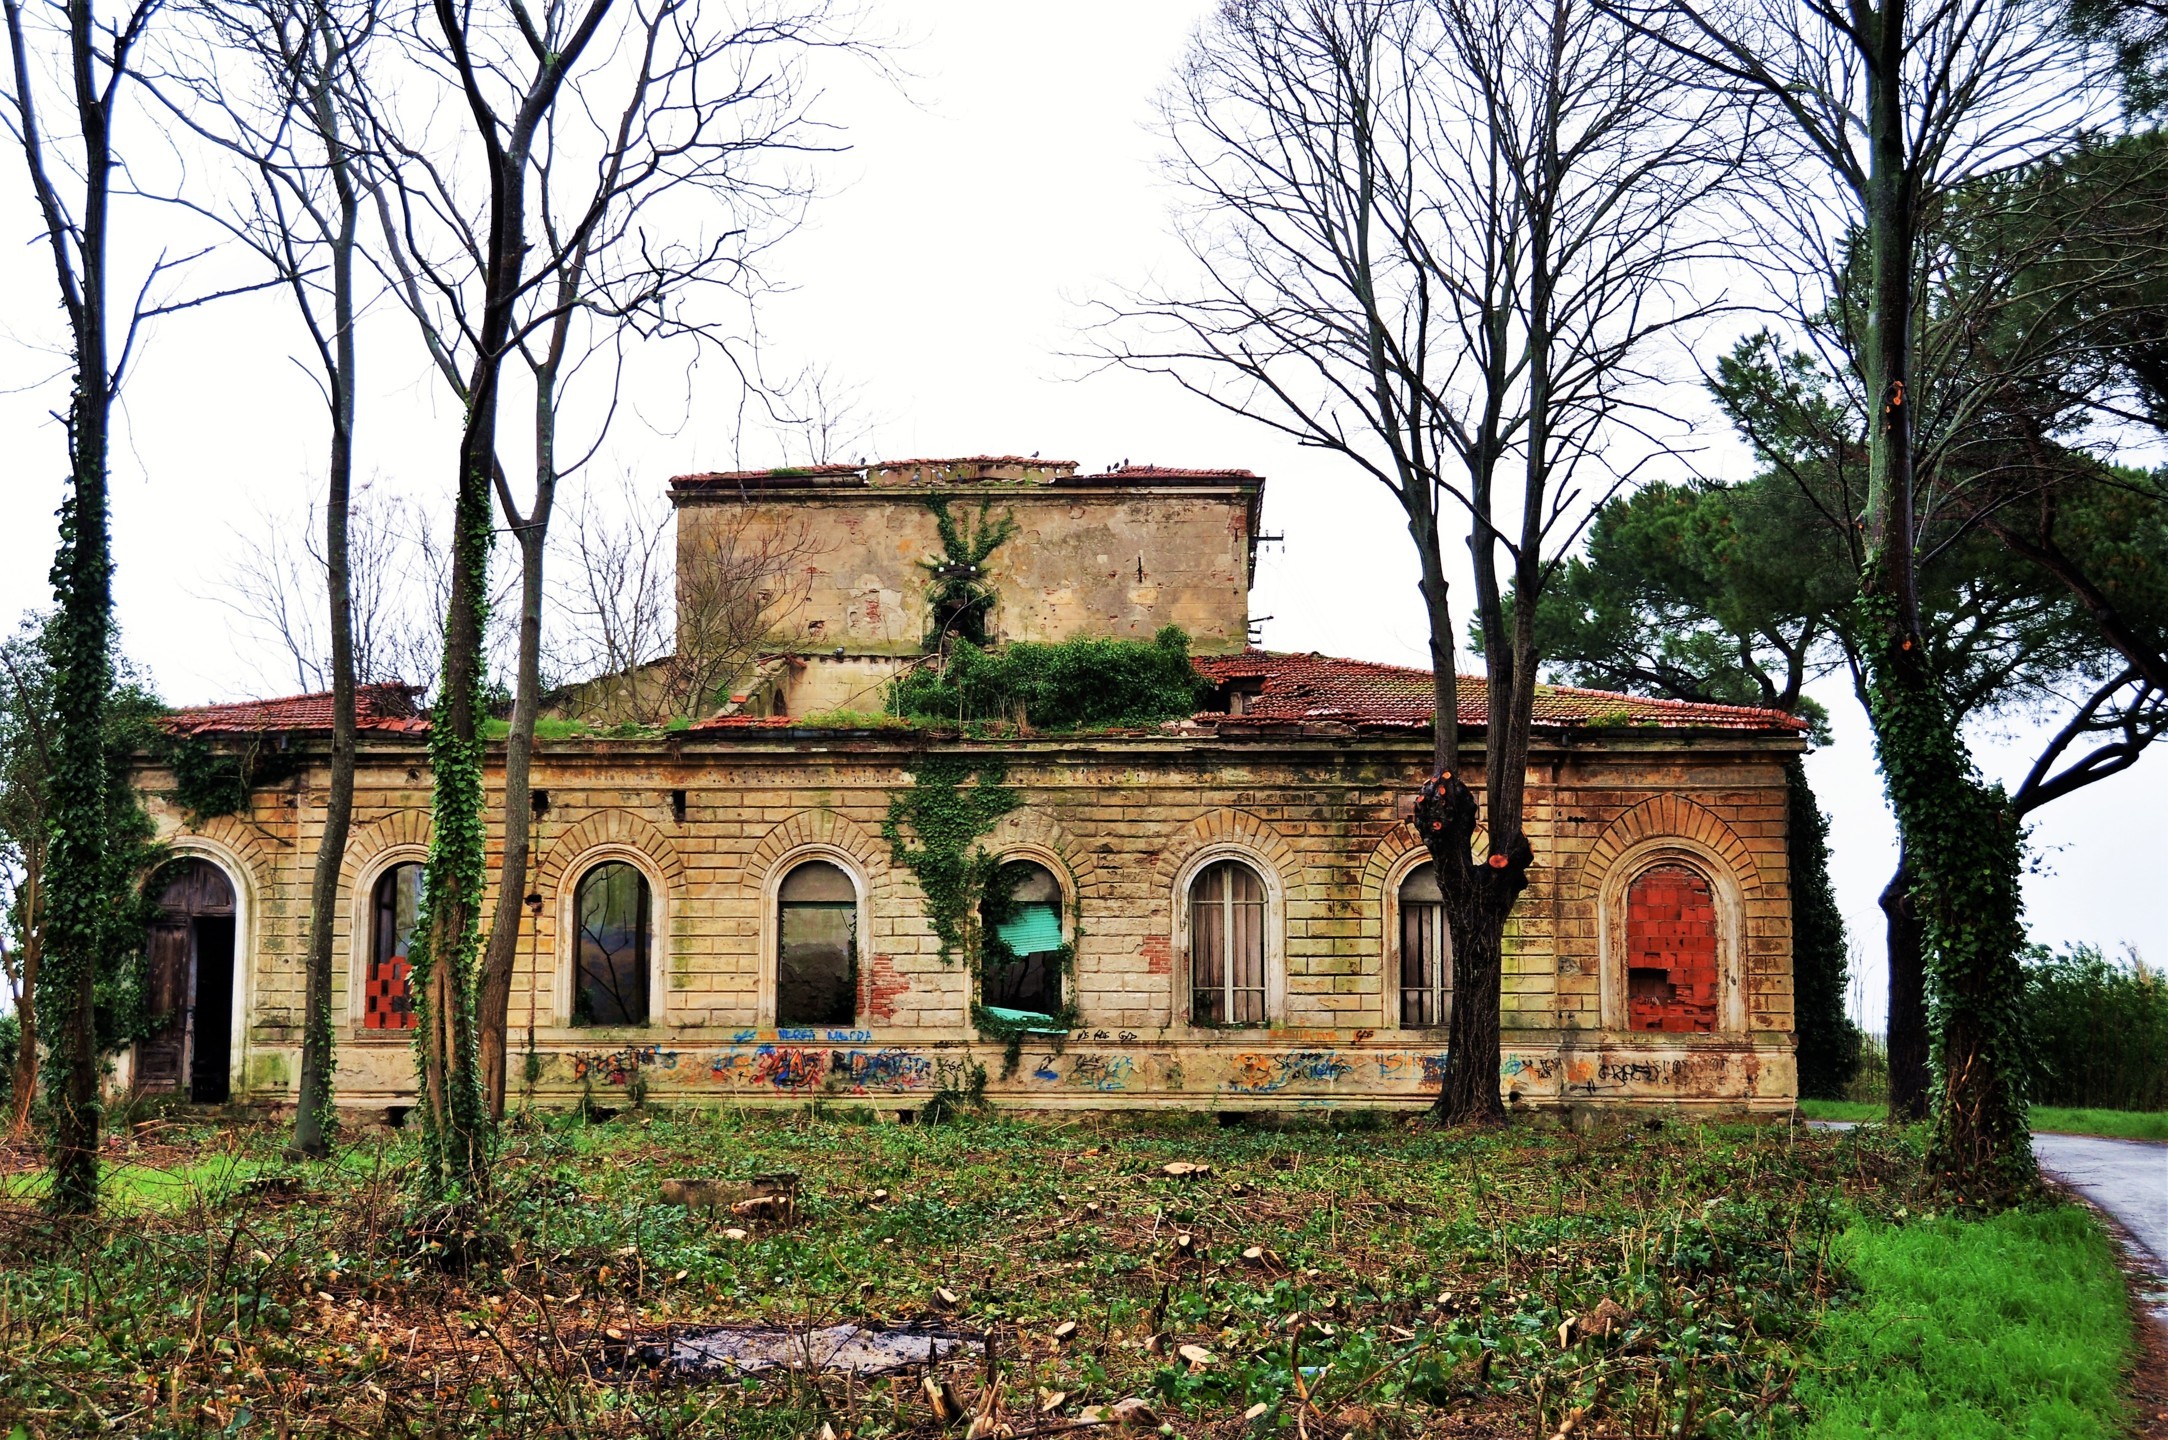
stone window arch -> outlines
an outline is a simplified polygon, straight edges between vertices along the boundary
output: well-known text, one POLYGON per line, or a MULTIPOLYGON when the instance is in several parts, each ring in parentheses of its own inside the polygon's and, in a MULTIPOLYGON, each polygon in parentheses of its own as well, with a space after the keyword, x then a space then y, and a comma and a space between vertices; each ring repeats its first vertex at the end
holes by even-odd
POLYGON ((408 957, 419 910, 427 853, 421 846, 397 846, 375 857, 354 891, 354 923, 350 930, 349 1021, 364 1038, 408 1040, 417 1019, 408 957))
POLYGON ((855 1025, 859 1008, 859 979, 864 947, 870 934, 867 880, 856 858, 839 846, 806 843, 785 853, 773 864, 764 883, 762 965, 758 1017, 761 1025, 785 1028, 855 1025))
POLYGON ((564 867, 558 892, 556 984, 553 1009, 557 1023, 573 1027, 618 1028, 667 1023, 667 989, 663 966, 663 937, 669 935, 670 893, 652 858, 629 845, 607 844, 587 848, 564 867))
POLYGON ((1213 846, 1192 857, 1179 876, 1175 912, 1178 926, 1177 947, 1184 958, 1190 1024, 1204 1028, 1265 1028, 1280 1016, 1284 1000, 1284 896, 1277 872, 1253 851, 1233 846, 1213 846))
POLYGON ((1720 855, 1682 837, 1646 840, 1622 854, 1606 876, 1600 898, 1602 1017, 1606 1029, 1665 1034, 1740 1033, 1746 1030, 1742 951, 1743 904, 1735 879, 1720 855))

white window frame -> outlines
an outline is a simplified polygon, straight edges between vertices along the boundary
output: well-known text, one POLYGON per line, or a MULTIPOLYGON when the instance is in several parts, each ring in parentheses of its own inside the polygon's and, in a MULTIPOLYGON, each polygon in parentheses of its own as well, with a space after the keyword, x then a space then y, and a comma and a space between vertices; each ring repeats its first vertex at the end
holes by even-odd
POLYGON ((1276 866, 1266 856, 1249 846, 1223 842, 1204 847, 1188 858, 1174 878, 1172 944, 1179 959, 1174 968, 1178 992, 1171 997, 1178 1023, 1201 1035, 1269 1029, 1282 1024, 1286 1004, 1285 913, 1285 883, 1276 866), (1193 884, 1210 865, 1229 860, 1242 862, 1258 876, 1265 889, 1264 979, 1266 1008, 1262 1024, 1240 1026, 1199 1024, 1195 1019, 1190 924, 1193 884))

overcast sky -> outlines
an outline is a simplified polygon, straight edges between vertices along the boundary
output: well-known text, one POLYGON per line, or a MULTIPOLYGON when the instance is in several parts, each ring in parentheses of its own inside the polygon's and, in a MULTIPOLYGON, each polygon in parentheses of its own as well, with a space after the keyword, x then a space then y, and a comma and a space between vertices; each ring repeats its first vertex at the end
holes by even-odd
MULTIPOLYGON (((912 0, 880 7, 911 34, 902 89, 848 66, 829 70, 821 113, 843 127, 851 149, 826 165, 828 193, 770 265, 794 289, 766 305, 761 324, 777 363, 817 362, 856 385, 873 426, 862 453, 888 457, 1037 452, 1095 468, 1122 461, 1249 467, 1269 477, 1264 524, 1287 540, 1263 555, 1252 608, 1268 646, 1420 665, 1426 652, 1410 547, 1388 496, 1327 457, 1300 451, 1161 382, 1070 362, 1087 302, 1175 262, 1147 123, 1151 102, 1207 4, 1200 0, 1115 0, 1090 7, 965 0, 912 0)), ((219 596, 238 559, 261 539, 261 514, 294 514, 322 485, 323 422, 279 301, 244 298, 158 325, 129 384, 113 480, 118 602, 127 650, 176 704, 280 689, 285 668, 241 631, 219 596)), ((46 413, 64 403, 56 308, 18 160, 0 172, 0 223, 19 243, 0 280, 0 416, 8 482, 0 494, 0 614, 43 605, 65 458, 62 432, 46 413)), ((2157 757, 2042 814, 2026 896, 2036 938, 2168 955, 2159 816, 2168 812, 2168 762, 2157 757)), ((1836 742, 1810 759, 1810 774, 1834 823, 1835 877, 1860 955, 1866 1017, 1879 1024, 1884 990, 1876 896, 1894 861, 1892 830, 1856 703, 1841 684, 1821 696, 1836 718, 1836 742)), ((692 374, 659 373, 597 467, 659 488, 673 472, 791 459, 758 437, 744 444, 734 385, 717 365, 692 374)), ((361 469, 383 489, 427 498, 448 486, 453 419, 388 307, 367 330, 361 469)), ((2020 721, 1981 741, 1982 763, 2012 781, 2029 765, 2033 728, 2020 721)), ((126 259, 139 267, 152 244, 185 244, 179 224, 137 209, 126 259)), ((1729 438, 1707 417, 1709 453, 1721 457, 1729 438)))

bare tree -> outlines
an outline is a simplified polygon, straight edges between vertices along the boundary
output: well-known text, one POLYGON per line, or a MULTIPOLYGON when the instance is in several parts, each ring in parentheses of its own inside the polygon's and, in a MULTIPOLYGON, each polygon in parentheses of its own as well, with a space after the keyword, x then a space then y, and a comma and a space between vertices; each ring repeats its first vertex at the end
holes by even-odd
POLYGON ((503 1107, 506 1015, 530 846, 529 769, 539 697, 547 534, 558 483, 592 457, 615 414, 627 343, 671 339, 711 344, 736 363, 733 332, 700 308, 718 290, 748 301, 758 290, 760 248, 792 223, 807 191, 802 177, 778 160, 824 148, 805 115, 804 55, 817 46, 849 43, 842 12, 827 0, 736 11, 700 0, 593 0, 532 16, 518 5, 483 13, 442 0, 411 40, 415 56, 461 96, 479 167, 387 129, 386 226, 397 283, 440 371, 465 410, 443 684, 435 729, 440 826, 432 868, 425 992, 425 1092, 450 1173, 480 1178, 482 1126, 503 1107), (520 548, 522 571, 498 906, 479 971, 479 657, 491 494, 520 548), (533 489, 521 503, 497 448, 507 364, 517 356, 531 390, 533 489), (569 387, 587 370, 606 377, 584 445, 564 443, 569 387), (471 225, 461 191, 479 172, 491 195, 486 224, 471 225), (471 1008, 479 1013, 478 1038, 455 1022, 471 1008))
MULTIPOLYGON (((441 657, 441 637, 436 632, 449 582, 446 558, 426 512, 411 500, 364 483, 352 488, 347 528, 354 670, 358 685, 403 681, 430 692, 441 657)), ((332 658, 321 595, 327 583, 328 566, 322 541, 325 526, 313 500, 299 513, 266 510, 236 536, 241 542, 228 574, 213 594, 284 665, 283 677, 264 676, 265 683, 312 693, 331 689, 332 658)), ((492 619, 485 651, 492 675, 505 671, 513 640, 502 616, 518 578, 500 563, 491 572, 492 619)))
POLYGON ((339 881, 352 819, 357 734, 355 616, 350 528, 356 411, 360 233, 369 180, 356 144, 372 127, 364 116, 371 101, 362 77, 366 51, 376 27, 376 7, 347 0, 220 0, 191 6, 202 43, 150 86, 182 123, 236 161, 244 182, 237 203, 221 206, 179 198, 241 241, 289 293, 309 344, 327 415, 327 483, 318 560, 324 594, 333 725, 329 786, 311 892, 302 1049, 293 1149, 304 1157, 328 1155, 333 1122, 332 945, 339 881))
POLYGON ((570 623, 561 664, 586 679, 575 687, 573 705, 584 718, 655 725, 677 717, 697 717, 711 712, 763 655, 788 653, 804 640, 799 621, 810 591, 809 561, 821 552, 809 529, 796 519, 774 524, 749 509, 732 509, 703 531, 696 550, 673 549, 673 513, 664 498, 635 488, 627 479, 618 505, 605 512, 586 496, 563 543, 569 576, 558 607, 570 623))
POLYGON ((1208 24, 1163 105, 1171 177, 1193 197, 1180 226, 1195 266, 1195 284, 1127 301, 1108 350, 1120 364, 1167 375, 1216 404, 1346 460, 1394 494, 1417 550, 1435 674, 1434 768, 1416 818, 1437 867, 1452 939, 1455 998, 1439 1114, 1456 1123, 1498 1119, 1502 934, 1535 857, 1522 825, 1538 655, 1534 619, 1540 596, 1593 506, 1630 477, 1620 447, 1650 448, 1666 420, 1650 396, 1652 342, 1712 306, 1683 293, 1680 270, 1715 247, 1702 213, 1732 171, 1724 141, 1739 125, 1681 82, 1684 67, 1659 44, 1579 0, 1239 0, 1208 24), (1487 854, 1472 854, 1478 809, 1462 744, 1445 537, 1464 525, 1487 676, 1482 772, 1487 854))

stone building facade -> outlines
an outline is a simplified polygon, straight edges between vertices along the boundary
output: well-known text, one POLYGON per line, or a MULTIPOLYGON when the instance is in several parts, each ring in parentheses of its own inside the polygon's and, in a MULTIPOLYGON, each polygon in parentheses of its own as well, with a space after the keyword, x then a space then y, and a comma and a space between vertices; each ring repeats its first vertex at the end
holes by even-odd
MULTIPOLYGON (((804 724, 826 664, 904 663, 924 640, 913 571, 931 543, 893 493, 820 522, 862 532, 860 547, 825 564, 808 609, 835 645, 796 652, 774 714, 735 705, 685 729, 544 742, 533 766, 537 912, 523 933, 511 1007, 512 1091, 551 1105, 638 1088, 652 1099, 729 1103, 830 1101, 901 1112, 983 1077, 990 1101, 1027 1107, 1421 1105, 1435 1087, 1451 1000, 1449 959, 1409 806, 1428 757, 1428 673, 1243 646, 1259 480, 1233 472, 1154 471, 1073 483, 1073 467, 948 461, 892 483, 1015 507, 1030 559, 997 559, 1002 634, 1036 639, 1194 625, 1212 707, 1187 720, 1110 734, 957 733, 804 724), (882 830, 930 756, 954 757, 1007 784, 1017 802, 979 842, 1024 877, 1017 942, 1047 961, 1017 993, 1064 1017, 1011 1045, 974 1021, 994 982, 941 955, 925 894, 882 830), (866 630, 866 594, 905 618, 866 630)), ((1537 862, 1508 934, 1502 1086, 1515 1103, 1544 1106, 1579 1098, 1704 1107, 1788 1109, 1795 1094, 1784 762, 1801 747, 1797 723, 1781 714, 1556 689, 1540 697, 1527 812, 1537 862)), ((152 1076, 142 1049, 137 1077, 213 1099, 290 1100, 298 1070, 305 924, 324 795, 328 705, 315 696, 182 711, 171 724, 207 746, 283 745, 291 776, 254 792, 247 811, 189 825, 156 769, 140 785, 173 852, 163 954, 188 972, 171 993, 216 999, 152 1076)), ((343 871, 335 942, 339 1101, 372 1110, 406 1103, 414 1085, 401 947, 430 833, 427 727, 398 686, 366 689, 355 820, 343 871)), ((680 496, 724 489, 783 518, 790 473, 769 488, 716 476, 677 481, 680 496)), ((1468 681, 1463 724, 1481 736, 1481 681, 1468 681)), ((684 512, 693 538, 716 503, 701 499, 684 512)))

